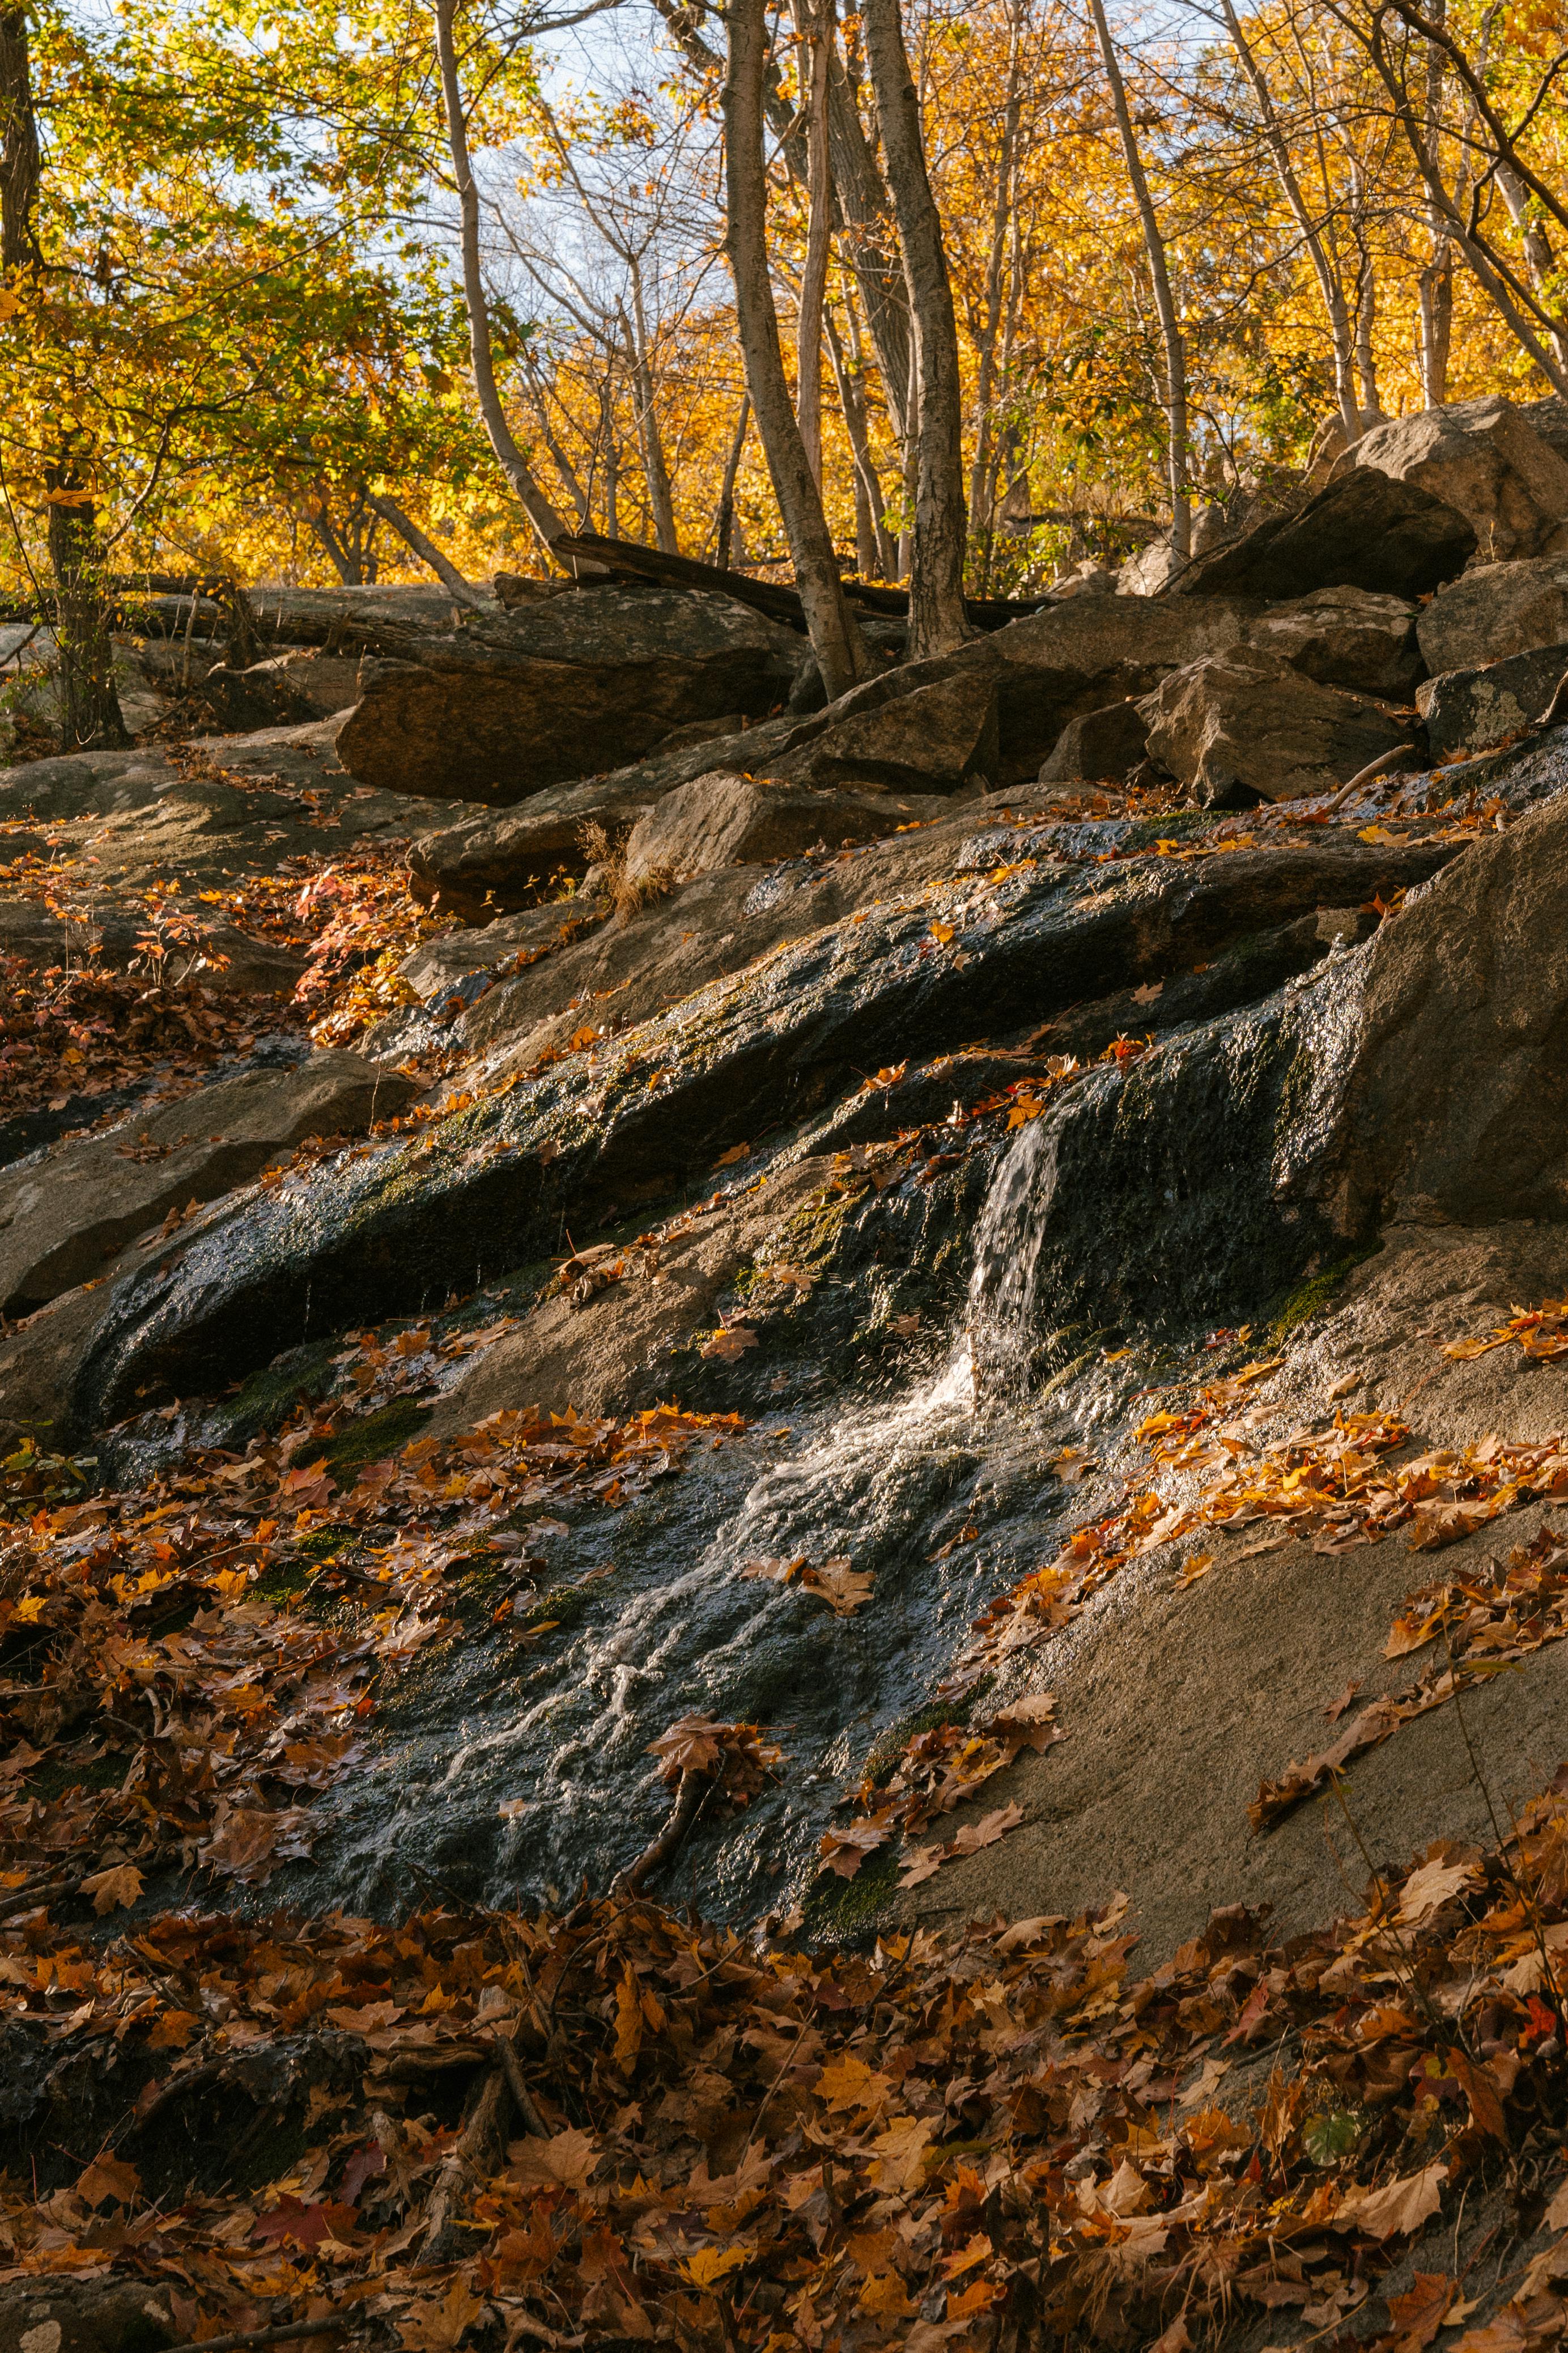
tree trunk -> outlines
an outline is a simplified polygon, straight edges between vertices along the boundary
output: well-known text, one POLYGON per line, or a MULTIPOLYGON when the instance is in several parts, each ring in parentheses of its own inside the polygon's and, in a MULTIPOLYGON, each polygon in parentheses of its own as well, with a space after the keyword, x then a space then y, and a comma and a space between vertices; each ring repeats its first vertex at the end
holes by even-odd
POLYGON ((917 659, 952 650, 970 635, 963 610, 963 579, 966 529, 963 478, 962 395, 954 311, 939 217, 927 171, 919 105, 901 27, 899 0, 862 0, 868 58, 909 295, 918 389, 918 465, 910 586, 910 659, 917 659))
POLYGON ((455 26, 456 0, 435 0, 435 25, 450 153, 459 208, 462 280, 477 400, 488 438, 500 467, 545 547, 568 529, 564 519, 549 501, 511 432, 495 378, 488 304, 483 283, 479 241, 479 195, 472 171, 456 47, 455 26))
MULTIPOLYGON (((854 364, 857 353, 845 354, 830 309, 824 315, 837 387, 851 446, 854 463, 858 568, 862 579, 891 579, 897 557, 884 521, 885 497, 870 450, 863 383, 854 364)), ((858 344, 851 309, 851 332, 858 344)))
MULTIPOLYGON (((57 424, 55 431, 62 454, 44 470, 48 507, 47 534, 54 582, 53 617, 56 633, 61 748, 121 748, 131 743, 118 702, 110 624, 111 600, 105 592, 103 554, 98 533, 96 509, 81 468, 69 452, 68 428, 57 424)), ((41 160, 32 84, 26 8, 9 7, 0 11, 0 268, 39 279, 43 261, 36 227, 41 160)))
POLYGON ((74 463, 53 463, 46 470, 46 486, 50 501, 47 533, 56 586, 54 618, 58 649, 58 682, 61 750, 124 748, 132 743, 118 703, 110 620, 112 598, 106 593, 95 506, 74 463))
POLYGON ((0 268, 10 273, 38 268, 40 259, 36 230, 36 207, 40 172, 40 153, 31 81, 26 7, 23 5, 0 8, 0 268))
MULTIPOLYGON (((1452 327, 1453 301, 1452 249, 1446 223, 1428 193, 1425 206, 1426 224, 1432 243, 1430 258, 1420 272, 1418 282, 1421 381, 1424 405, 1431 408, 1446 403, 1452 327)), ((1441 50, 1428 44, 1424 130, 1426 153, 1434 164, 1437 158, 1444 60, 1441 50)), ((1443 15, 1447 0, 1434 0, 1435 14, 1443 15)))
POLYGON ((1013 178, 1021 114, 1020 75, 1020 16, 1016 9, 1010 16, 1007 73, 981 328, 977 340, 978 362, 975 398, 975 440, 968 505, 972 565, 977 594, 987 593, 994 522, 992 490, 996 471, 993 455, 992 410, 997 379, 996 358, 1002 322, 1004 272, 1015 211, 1013 178))
POLYGON ((674 512, 672 490, 656 406, 640 271, 634 258, 629 262, 633 299, 630 341, 634 393, 637 404, 639 436, 645 461, 645 474, 658 548, 665 554, 679 553, 674 512))
POLYGON ((366 492, 367 504, 400 536, 414 554, 431 569, 459 602, 474 609, 484 609, 484 599, 442 551, 388 495, 366 492))
POLYGON ((802 52, 801 86, 805 95, 808 217, 805 258, 799 295, 796 345, 797 415, 807 459, 820 492, 822 485, 822 354, 824 314, 830 249, 831 185, 826 122, 828 56, 834 37, 834 0, 799 0, 796 12, 797 36, 802 52))
POLYGON ((1191 506, 1187 478, 1188 428, 1184 341, 1170 281, 1163 241, 1137 143, 1121 68, 1101 0, 1089 0, 1128 174, 1140 217, 1163 343, 1169 478, 1172 510, 1171 546, 1177 556, 1184 560, 1191 553, 1191 506))
POLYGON ((763 95, 766 44, 766 0, 731 0, 728 15, 730 58, 723 94, 728 211, 727 241, 748 387, 789 544, 811 641, 829 701, 857 682, 868 667, 863 642, 847 609, 822 506, 792 405, 784 371, 766 245, 766 183, 763 147, 763 95))
POLYGON ((734 504, 735 489, 750 417, 749 394, 742 393, 735 430, 728 454, 721 483, 716 524, 716 566, 721 569, 730 569, 735 522, 734 504))

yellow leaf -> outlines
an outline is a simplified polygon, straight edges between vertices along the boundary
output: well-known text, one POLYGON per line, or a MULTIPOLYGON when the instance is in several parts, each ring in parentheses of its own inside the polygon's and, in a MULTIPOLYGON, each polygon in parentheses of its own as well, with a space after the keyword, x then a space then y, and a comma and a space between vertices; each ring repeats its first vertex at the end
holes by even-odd
POLYGON ((902 2282, 895 2273, 889 2273, 868 2280, 862 2288, 858 2299, 858 2309, 882 2320, 901 2320, 912 2317, 915 2308, 910 2301, 902 2282))
POLYGON ((187 2046, 200 2021, 196 2014, 181 2010, 169 2010, 163 2012, 154 2022, 148 2039, 148 2048, 153 2049, 182 2049, 187 2046))
POLYGON ((931 936, 941 944, 947 944, 954 936, 953 926, 939 920, 933 920, 931 926, 931 936))
POLYGON ((754 2245, 744 2242, 735 2242, 726 2249, 713 2248, 700 2250, 686 2262, 683 2268, 689 2280, 700 2288, 710 2287, 729 2274, 743 2266, 755 2252, 754 2245))

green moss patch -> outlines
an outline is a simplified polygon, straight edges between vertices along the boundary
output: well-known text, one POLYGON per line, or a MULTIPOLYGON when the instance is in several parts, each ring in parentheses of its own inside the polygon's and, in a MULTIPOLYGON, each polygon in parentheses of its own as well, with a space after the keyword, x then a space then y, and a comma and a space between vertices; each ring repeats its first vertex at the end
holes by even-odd
POLYGON ((1374 1254, 1379 1244, 1374 1242, 1337 1261, 1306 1281, 1287 1296, 1270 1322, 1270 1334, 1276 1343, 1325 1307, 1354 1269, 1374 1254))

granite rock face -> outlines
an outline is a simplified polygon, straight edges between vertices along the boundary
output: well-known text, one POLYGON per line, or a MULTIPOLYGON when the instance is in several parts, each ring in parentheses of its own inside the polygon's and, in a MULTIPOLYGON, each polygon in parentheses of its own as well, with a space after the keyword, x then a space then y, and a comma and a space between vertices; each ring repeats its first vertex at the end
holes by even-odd
POLYGON ((1527 413, 1500 396, 1492 396, 1417 413, 1374 427, 1341 462, 1358 470, 1371 470, 1424 490, 1463 515, 1475 532, 1478 556, 1483 561, 1503 561, 1568 551, 1568 459, 1533 427, 1527 413))
POLYGON ((361 664, 361 699, 338 734, 337 754, 349 773, 366 784, 401 792, 459 797, 506 807, 552 786, 618 768, 651 752, 675 730, 724 718, 759 719, 785 703, 807 655, 805 639, 728 598, 676 592, 603 586, 578 590, 442 634, 381 628, 378 654, 361 664))
POLYGON ((1332 587, 1352 587, 1379 595, 1410 598, 1426 594, 1458 574, 1478 550, 1476 528, 1461 512, 1420 486, 1364 467, 1353 469, 1333 480, 1294 514, 1268 519, 1240 539, 1193 562, 1172 586, 1174 596, 1294 599, 1332 587))
POLYGON ((1200 662, 1171 677, 1139 706, 1148 723, 1148 754, 1171 775, 1214 806, 1244 806, 1246 796, 1274 801, 1330 790, 1407 738, 1403 725, 1373 703, 1315 683, 1278 656, 1251 646, 1200 662))

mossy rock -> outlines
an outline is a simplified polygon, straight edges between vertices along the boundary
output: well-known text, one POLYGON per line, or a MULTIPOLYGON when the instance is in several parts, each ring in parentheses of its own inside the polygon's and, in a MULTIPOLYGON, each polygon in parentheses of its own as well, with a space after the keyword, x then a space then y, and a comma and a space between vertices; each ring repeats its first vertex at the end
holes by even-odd
POLYGON ((900 1849, 896 1839, 864 1860, 853 1879, 846 1880, 827 1871, 820 1873, 802 1900, 803 1936, 807 1943, 831 1946, 868 1944, 889 1917, 900 1865, 900 1849))
POLYGON ((400 1451, 418 1435, 431 1419, 432 1409, 411 1398, 399 1398, 371 1415, 348 1424, 312 1461, 328 1471, 340 1486, 367 1464, 400 1451))
POLYGON ((1269 1327, 1272 1339, 1278 1342, 1327 1306, 1352 1271, 1373 1254, 1378 1245, 1374 1243, 1347 1255, 1303 1282, 1289 1294, 1274 1314, 1269 1327))
POLYGON ((335 1342, 326 1341, 295 1347, 250 1376, 235 1396, 217 1404, 211 1416, 209 1443, 222 1447, 239 1445, 286 1422, 300 1404, 315 1402, 327 1394, 332 1383, 335 1342))

